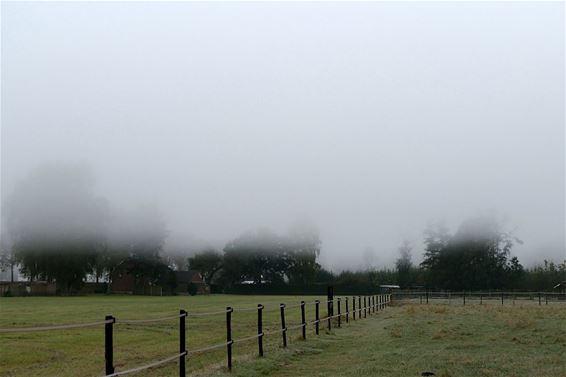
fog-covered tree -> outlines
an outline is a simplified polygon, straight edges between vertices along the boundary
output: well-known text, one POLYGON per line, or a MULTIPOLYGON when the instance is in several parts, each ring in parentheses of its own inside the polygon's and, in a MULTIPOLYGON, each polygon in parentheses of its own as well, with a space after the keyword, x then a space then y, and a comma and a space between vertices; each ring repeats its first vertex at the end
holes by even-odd
POLYGON ((156 283, 163 280, 167 264, 161 254, 167 235, 166 224, 163 216, 159 210, 154 206, 143 205, 129 211, 115 212, 112 224, 112 230, 109 235, 107 254, 107 263, 110 270, 121 267, 122 263, 127 260, 128 272, 132 274, 140 281, 152 281, 156 283))
POLYGON ((300 284, 308 284, 314 281, 320 266, 316 260, 320 254, 321 242, 318 228, 312 223, 305 220, 294 222, 283 242, 283 247, 288 255, 289 262, 287 274, 291 283, 300 284))
POLYGON ((227 244, 224 249, 224 262, 223 277, 228 284, 238 283, 249 280, 260 285, 264 281, 277 284, 283 283, 290 264, 290 256, 288 250, 284 248, 284 243, 281 237, 266 229, 262 229, 255 232, 250 232, 246 233, 227 244))
POLYGON ((427 229, 425 240, 426 249, 425 256, 422 266, 427 270, 429 283, 437 287, 457 290, 486 289, 496 289, 505 287, 509 281, 509 273, 512 268, 517 268, 518 259, 510 265, 510 252, 514 242, 521 242, 508 232, 502 230, 500 224, 494 216, 478 216, 464 221, 452 237, 443 228, 427 229))
POLYGON ((205 281, 210 284, 213 280, 216 274, 223 266, 223 255, 217 250, 213 248, 208 248, 188 258, 188 265, 191 270, 196 270, 200 272, 204 275, 205 281))
POLYGON ((74 287, 79 287, 87 274, 92 273, 97 254, 105 243, 105 225, 108 213, 108 207, 105 201, 94 193, 94 179, 87 166, 79 165, 52 164, 41 166, 17 184, 13 192, 7 199, 4 212, 7 229, 12 240, 15 259, 21 266, 21 271, 31 279, 41 279, 58 282, 59 288, 68 291, 74 287))
POLYGON ((395 263, 397 271, 398 276, 397 280, 399 285, 403 288, 408 287, 413 281, 412 246, 408 240, 404 240, 398 250, 399 256, 395 263))

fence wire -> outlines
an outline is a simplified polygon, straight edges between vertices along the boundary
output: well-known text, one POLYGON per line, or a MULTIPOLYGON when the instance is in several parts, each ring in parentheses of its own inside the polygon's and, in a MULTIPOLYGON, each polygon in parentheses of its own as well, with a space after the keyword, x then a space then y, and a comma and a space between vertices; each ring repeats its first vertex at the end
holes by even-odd
POLYGON ((138 372, 152 368, 172 361, 177 360, 181 357, 185 357, 187 355, 187 351, 179 354, 148 364, 138 367, 130 369, 123 371, 113 373, 109 375, 103 376, 106 377, 112 377, 124 375, 132 373, 138 372))
POLYGON ((0 328, 0 333, 23 332, 31 332, 52 330, 56 330, 77 328, 97 326, 109 323, 113 323, 115 321, 112 319, 110 320, 100 321, 96 322, 73 324, 56 325, 50 326, 29 327, 17 328, 0 328))
POLYGON ((166 321, 180 318, 181 317, 187 317, 187 313, 183 313, 185 314, 181 314, 174 316, 164 317, 152 319, 129 320, 116 319, 116 324, 142 324, 149 323, 166 321))
MULTIPOLYGON (((386 296, 385 301, 357 309, 348 310, 335 315, 331 315, 310 321, 256 334, 242 338, 187 351, 144 365, 126 370, 112 373, 104 376, 109 377, 120 376, 143 371, 152 368, 177 360, 181 360, 193 355, 256 339, 268 335, 284 333, 290 330, 301 328, 305 328, 313 324, 321 325, 324 321, 328 321, 332 319, 357 313, 361 316, 362 310, 374 308, 385 307, 390 301, 386 296)), ((266 310, 265 306, 261 305, 253 308, 246 308, 228 309, 206 312, 184 312, 174 316, 146 319, 118 319, 111 317, 103 321, 84 323, 32 327, 14 328, 0 328, 0 333, 26 332, 80 328, 112 324, 143 324, 174 320, 183 317, 205 317, 218 315, 233 312, 253 312, 259 309, 266 310)), ((347 302, 349 297, 344 297, 331 300, 318 300, 290 305, 282 304, 268 306, 267 310, 274 310, 284 308, 288 309, 302 307, 303 305, 324 304, 339 302, 343 299, 347 302)))

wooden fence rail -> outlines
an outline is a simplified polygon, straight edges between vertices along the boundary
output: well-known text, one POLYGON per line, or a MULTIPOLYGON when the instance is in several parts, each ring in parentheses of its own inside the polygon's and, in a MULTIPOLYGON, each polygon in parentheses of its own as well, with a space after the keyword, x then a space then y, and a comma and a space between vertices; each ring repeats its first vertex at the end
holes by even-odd
POLYGON ((320 319, 320 299, 308 304, 315 304, 315 321, 306 322, 305 307, 307 303, 303 301, 296 305, 287 306, 284 302, 279 305, 280 315, 280 330, 269 332, 263 331, 263 313, 264 307, 261 303, 251 309, 235 309, 229 306, 224 310, 202 313, 191 313, 181 309, 178 315, 154 319, 138 320, 121 320, 111 315, 107 315, 103 321, 90 323, 20 328, 0 328, 0 333, 7 332, 24 332, 54 330, 104 325, 105 369, 104 377, 114 377, 142 371, 176 361, 179 365, 179 376, 186 377, 186 360, 189 356, 226 347, 227 369, 232 370, 232 351, 234 344, 257 339, 258 345, 258 355, 263 358, 264 354, 263 340, 265 336, 280 333, 283 347, 287 347, 287 334, 288 330, 301 328, 302 339, 306 341, 307 327, 314 324, 315 334, 320 335, 320 324, 327 320, 327 329, 332 330, 332 320, 336 320, 337 326, 341 328, 341 320, 343 316, 349 322, 350 315, 356 320, 356 311, 359 319, 366 318, 368 314, 379 311, 391 303, 392 298, 391 294, 386 294, 363 296, 363 308, 362 304, 362 296, 352 297, 352 308, 350 312, 348 302, 350 297, 334 298, 333 293, 329 289, 329 299, 323 302, 327 304, 327 316, 320 319), (179 353, 163 359, 148 364, 122 371, 116 371, 114 364, 114 327, 118 324, 141 324, 164 321, 177 320, 179 321, 179 353), (187 350, 186 343, 186 320, 191 317, 216 316, 225 313, 226 337, 226 342, 207 346, 193 350, 187 350), (257 334, 239 339, 232 339, 232 312, 237 311, 257 311, 257 334), (300 308, 301 321, 299 325, 288 327, 285 320, 286 309, 293 309, 300 308), (341 311, 341 299, 345 301, 345 312, 341 311), (337 307, 337 314, 334 316, 334 306, 335 302, 337 307), (356 309, 356 297, 358 302, 358 306, 356 309))

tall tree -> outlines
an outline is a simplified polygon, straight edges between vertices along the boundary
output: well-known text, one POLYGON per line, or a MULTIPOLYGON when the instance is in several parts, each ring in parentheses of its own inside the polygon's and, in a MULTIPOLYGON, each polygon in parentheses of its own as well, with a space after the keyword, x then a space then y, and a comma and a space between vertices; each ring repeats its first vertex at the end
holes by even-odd
POLYGON ((399 252, 399 257, 396 261, 396 265, 398 277, 398 284, 404 288, 408 286, 412 281, 412 272, 413 268, 412 257, 412 246, 408 240, 404 240, 398 250, 399 252))
POLYGON ((190 269, 199 271, 203 274, 207 283, 211 284, 216 274, 223 266, 223 257, 221 253, 215 249, 209 248, 198 253, 193 256, 188 258, 188 264, 190 269))
POLYGON ((288 234, 283 243, 283 248, 287 251, 289 264, 287 274, 291 283, 297 283, 305 285, 314 281, 321 266, 315 261, 320 254, 321 242, 318 228, 311 222, 304 220, 294 222, 289 230, 288 234))
POLYGON ((105 222, 107 218, 108 209, 105 201, 94 194, 94 179, 87 166, 52 164, 42 166, 33 171, 29 176, 17 184, 14 191, 7 199, 5 212, 7 229, 12 240, 15 259, 21 265, 23 273, 31 279, 44 279, 50 281, 57 281, 59 288, 65 291, 79 287, 87 274, 92 272, 96 257, 105 241, 105 222))
POLYGON ((257 284, 260 284, 265 281, 272 283, 283 283, 289 267, 290 259, 288 251, 284 248, 282 239, 271 231, 264 229, 253 232, 249 232, 228 243, 224 249, 224 263, 223 276, 228 284, 239 283, 243 281, 250 280, 257 284))
POLYGON ((422 265, 429 273, 429 282, 436 287, 459 290, 466 289, 495 289, 504 287, 508 283, 509 259, 511 249, 514 243, 520 241, 507 232, 502 231, 500 224, 494 216, 478 216, 464 221, 452 237, 448 236, 448 232, 431 230, 426 233, 425 242, 426 247, 425 258, 422 265))

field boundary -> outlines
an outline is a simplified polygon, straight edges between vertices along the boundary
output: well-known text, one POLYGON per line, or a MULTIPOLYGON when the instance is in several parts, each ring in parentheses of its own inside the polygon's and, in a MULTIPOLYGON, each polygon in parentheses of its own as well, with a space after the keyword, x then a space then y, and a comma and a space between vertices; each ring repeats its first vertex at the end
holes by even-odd
POLYGON ((188 312, 182 309, 175 315, 157 318, 139 319, 120 319, 110 315, 105 316, 103 321, 84 323, 76 323, 46 326, 11 328, 0 328, 0 333, 35 332, 64 330, 99 326, 104 327, 105 369, 104 377, 113 377, 131 374, 176 361, 179 363, 179 376, 186 377, 186 359, 190 356, 226 347, 227 368, 230 372, 232 368, 232 349, 235 344, 257 340, 259 358, 264 356, 263 340, 265 336, 277 335, 281 336, 281 343, 283 348, 287 347, 287 330, 301 329, 301 339, 306 340, 308 327, 313 328, 316 335, 320 335, 320 329, 326 324, 326 329, 331 330, 333 325, 340 328, 343 322, 348 323, 352 321, 364 319, 383 310, 391 304, 392 294, 380 294, 378 295, 331 297, 327 300, 302 301, 297 304, 287 305, 283 303, 266 307, 260 304, 252 308, 239 308, 227 307, 223 310, 218 310, 206 312, 188 312), (179 352, 163 359, 122 371, 115 370, 114 363, 114 326, 123 324, 132 325, 140 325, 173 320, 178 320, 179 338, 179 352), (225 342, 205 346, 199 349, 187 350, 186 345, 186 321, 192 317, 220 316, 225 315, 226 335, 225 342), (232 338, 232 316, 233 312, 257 312, 257 333, 237 339, 232 338), (279 309, 280 315, 280 330, 263 331, 263 313, 264 309, 273 310, 279 309), (301 313, 301 324, 286 326, 286 310, 299 308, 301 313), (305 311, 306 305, 314 305, 315 311, 315 319, 307 321, 305 311), (326 317, 320 317, 320 304, 326 304, 326 317), (345 310, 341 311, 344 303, 345 310))

